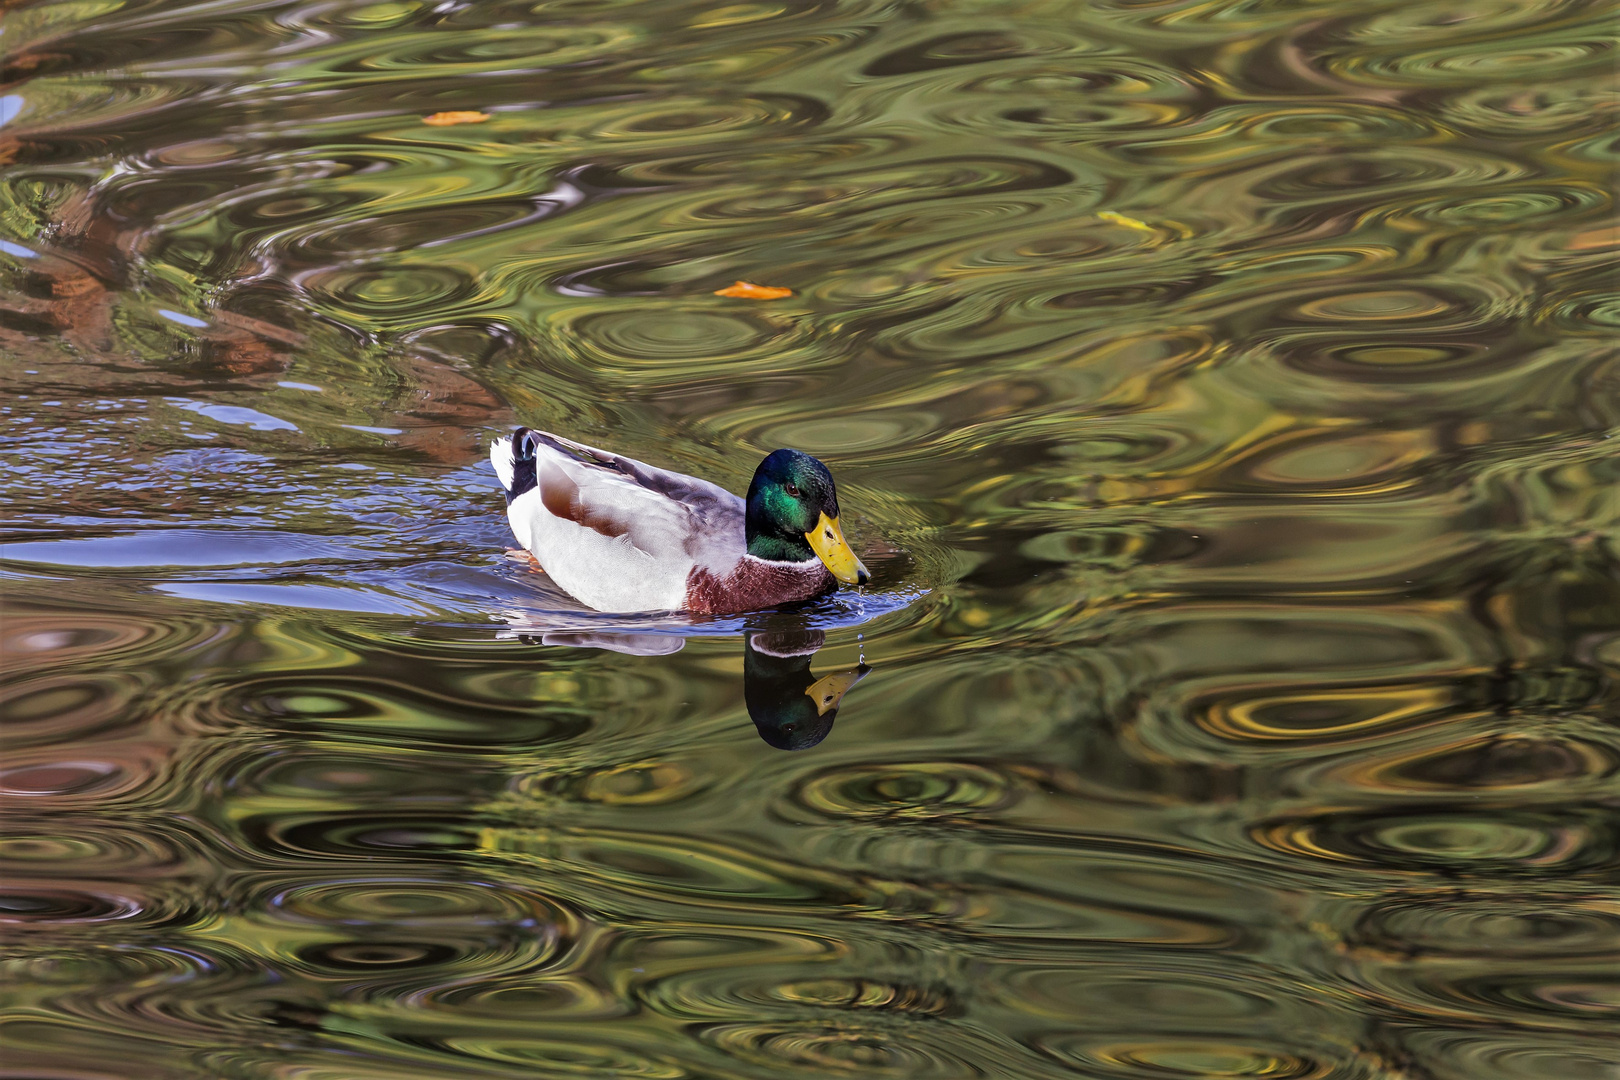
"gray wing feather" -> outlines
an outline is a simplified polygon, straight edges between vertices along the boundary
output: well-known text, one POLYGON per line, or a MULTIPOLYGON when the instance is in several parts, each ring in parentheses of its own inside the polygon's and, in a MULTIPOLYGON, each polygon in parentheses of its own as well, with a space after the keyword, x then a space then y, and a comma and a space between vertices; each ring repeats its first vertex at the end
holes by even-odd
MULTIPOLYGON (((577 462, 612 475, 612 479, 632 483, 647 492, 661 496, 684 511, 690 522, 686 545, 688 552, 702 563, 724 553, 734 557, 741 553, 730 550, 743 543, 745 528, 744 502, 740 497, 713 483, 683 474, 654 467, 629 457, 579 443, 545 432, 530 429, 529 434, 539 442, 577 462)), ((635 522, 626 521, 623 530, 634 537, 635 522)))

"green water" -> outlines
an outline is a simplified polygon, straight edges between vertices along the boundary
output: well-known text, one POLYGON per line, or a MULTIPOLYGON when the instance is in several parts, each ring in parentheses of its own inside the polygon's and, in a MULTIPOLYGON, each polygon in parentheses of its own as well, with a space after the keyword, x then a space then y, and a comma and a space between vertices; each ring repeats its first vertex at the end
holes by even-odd
POLYGON ((2 1065, 17 1080, 446 1080, 463 1077, 1606 1080, 1620 1074, 1620 484, 1613 8, 1548 0, 1006 0, 65 2, 11 4, 0 37, 0 355, 5 427, 2 1065), (708 621, 590 614, 515 560, 486 442, 521 422, 742 489, 764 451, 790 444, 826 459, 872 584, 793 611, 708 621), (870 670, 813 738, 772 731, 773 706, 863 662, 870 670), (769 302, 713 295, 737 279, 794 290, 769 302), (753 633, 797 643, 798 660, 751 648, 753 633), (444 110, 484 111, 480 124, 425 126, 444 110))

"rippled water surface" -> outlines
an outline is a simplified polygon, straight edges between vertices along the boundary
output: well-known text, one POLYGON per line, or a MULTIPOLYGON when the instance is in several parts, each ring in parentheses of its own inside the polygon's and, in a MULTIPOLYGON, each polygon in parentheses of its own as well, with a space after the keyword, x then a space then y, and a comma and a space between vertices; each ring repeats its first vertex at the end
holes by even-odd
POLYGON ((1576 0, 487 0, 22 1, 5 13, 0 121, 0 361, 5 382, 5 1070, 25 1080, 381 1080, 466 1077, 1609 1080, 1620 1075, 1620 577, 1613 7, 1576 0), (515 560, 485 444, 522 422, 743 489, 762 451, 791 444, 828 460, 873 584, 797 610, 708 622, 589 614, 515 560), (799 725, 793 710, 829 686, 848 691, 836 713, 799 725), (714 295, 737 279, 793 290, 774 301, 714 295), (442 111, 482 112, 482 123, 424 124, 442 111))

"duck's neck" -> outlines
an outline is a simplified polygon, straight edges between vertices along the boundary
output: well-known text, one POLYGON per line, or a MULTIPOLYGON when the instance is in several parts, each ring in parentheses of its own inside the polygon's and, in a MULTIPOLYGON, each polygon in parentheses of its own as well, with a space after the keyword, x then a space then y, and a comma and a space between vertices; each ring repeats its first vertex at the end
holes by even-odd
POLYGON ((816 559, 816 555, 803 537, 788 539, 777 536, 750 531, 747 546, 748 554, 760 559, 777 562, 799 563, 816 559))

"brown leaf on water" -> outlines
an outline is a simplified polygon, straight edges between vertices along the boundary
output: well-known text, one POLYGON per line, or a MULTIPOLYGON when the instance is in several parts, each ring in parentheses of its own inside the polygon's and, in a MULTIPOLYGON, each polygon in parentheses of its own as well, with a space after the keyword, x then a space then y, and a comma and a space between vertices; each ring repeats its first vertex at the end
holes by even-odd
POLYGON ((424 118, 423 123, 433 126, 449 126, 462 124, 481 123, 490 119, 490 115, 479 111, 441 111, 424 118))
POLYGON ((715 295, 720 296, 761 300, 779 299, 793 295, 792 290, 788 288, 757 285, 739 280, 729 287, 715 291, 715 295))

